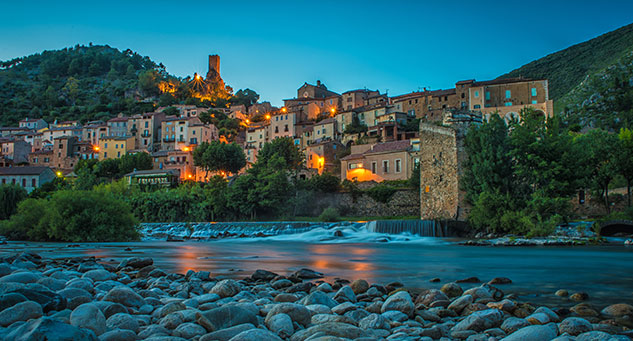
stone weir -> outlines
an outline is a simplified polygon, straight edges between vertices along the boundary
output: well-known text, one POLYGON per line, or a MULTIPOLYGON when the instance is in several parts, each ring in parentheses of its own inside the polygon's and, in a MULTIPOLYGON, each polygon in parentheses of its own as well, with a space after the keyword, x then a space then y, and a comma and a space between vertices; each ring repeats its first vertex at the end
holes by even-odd
POLYGON ((142 223, 140 231, 145 239, 164 239, 177 241, 187 239, 201 240, 231 237, 263 237, 290 234, 299 234, 315 230, 319 230, 327 234, 332 234, 328 231, 344 229, 355 234, 372 233, 379 233, 392 235, 409 234, 424 237, 449 237, 455 235, 446 223, 432 220, 379 220, 366 222, 339 222, 335 223, 315 222, 208 222, 186 223, 142 223))

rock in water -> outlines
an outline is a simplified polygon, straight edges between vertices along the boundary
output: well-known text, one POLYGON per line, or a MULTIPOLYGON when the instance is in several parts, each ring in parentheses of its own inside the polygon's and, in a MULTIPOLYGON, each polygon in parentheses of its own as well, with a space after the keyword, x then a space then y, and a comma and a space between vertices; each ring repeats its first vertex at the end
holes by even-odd
POLYGON ((456 283, 448 283, 444 285, 443 285, 441 289, 440 290, 449 297, 457 297, 462 295, 463 291, 463 289, 456 283))
POLYGON ((411 316, 415 308, 411 297, 408 292, 404 291, 399 291, 388 298, 383 304, 381 308, 382 313, 393 310, 402 312, 408 316, 411 316))
POLYGON ((41 306, 35 302, 31 301, 24 301, 17 304, 0 312, 0 326, 6 327, 18 321, 26 321, 30 319, 35 319, 40 317, 44 314, 41 306))
POLYGON ((117 269, 121 269, 125 267, 130 267, 139 269, 148 266, 153 265, 153 259, 151 258, 141 258, 135 257, 133 258, 128 258, 122 261, 121 262, 117 267, 117 269))
POLYGON ((300 279, 312 279, 323 278, 323 274, 310 269, 308 269, 304 268, 295 272, 292 277, 296 277, 300 279))
POLYGON ((608 306, 601 311, 602 314, 609 318, 623 317, 624 316, 628 315, 633 317, 633 306, 626 304, 621 303, 619 304, 615 304, 608 306))
POLYGON ((279 275, 278 274, 265 270, 264 270, 259 269, 255 271, 251 277, 252 279, 257 281, 258 280, 269 281, 277 277, 279 275))
POLYGON ((350 286, 355 294, 357 295, 359 294, 364 293, 369 289, 369 285, 367 281, 361 279, 353 281, 350 285, 350 286))
POLYGON ((281 313, 275 315, 268 320, 267 325, 268 329, 275 333, 280 337, 285 339, 289 337, 294 333, 294 329, 292 319, 286 314, 281 313))
POLYGON ((90 329, 98 336, 106 332, 106 320, 103 314, 95 304, 91 303, 85 303, 74 309, 70 316, 70 324, 77 327, 82 328, 90 329))

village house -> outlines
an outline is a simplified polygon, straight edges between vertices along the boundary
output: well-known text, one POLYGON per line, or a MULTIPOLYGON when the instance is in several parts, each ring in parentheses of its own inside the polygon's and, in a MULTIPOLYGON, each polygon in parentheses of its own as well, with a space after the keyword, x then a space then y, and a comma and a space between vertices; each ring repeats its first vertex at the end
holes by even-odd
POLYGON ((35 131, 48 127, 48 123, 42 119, 32 119, 27 117, 19 121, 19 127, 24 128, 35 131))
POLYGON ((82 132, 82 141, 88 142, 94 145, 99 145, 99 139, 109 135, 108 125, 102 121, 92 121, 94 122, 89 122, 84 126, 82 132))
POLYGON ((51 168, 38 166, 26 166, 22 167, 8 167, 0 168, 0 184, 13 184, 21 186, 29 193, 46 183, 53 181, 56 175, 51 168))
POLYGON ((334 114, 340 110, 341 105, 340 101, 341 97, 340 95, 327 89, 327 87, 318 80, 317 81, 316 85, 305 83, 297 90, 297 97, 295 98, 284 100, 284 108, 290 113, 295 113, 299 117, 298 121, 315 120, 319 114, 328 113, 334 114))
POLYGON ((372 144, 358 145, 351 146, 351 154, 341 159, 341 178, 353 181, 372 181, 381 182, 385 180, 405 180, 409 179, 415 166, 419 161, 419 155, 420 149, 419 140, 402 140, 396 141, 372 144))
POLYGON ((312 141, 315 142, 323 140, 338 140, 340 134, 337 127, 337 121, 331 117, 324 120, 318 122, 313 125, 313 130, 312 141))
POLYGON ((135 148, 135 137, 131 136, 108 136, 100 138, 99 145, 99 160, 104 160, 110 158, 119 158, 135 148))
POLYGON ((343 146, 340 142, 331 140, 311 144, 305 148, 304 155, 305 156, 306 168, 314 170, 320 174, 327 172, 334 173, 334 172, 338 166, 337 152, 340 151, 343 146))
POLYGON ((297 115, 292 112, 283 113, 271 116, 270 125, 270 133, 269 135, 271 140, 276 138, 283 137, 295 137, 295 125, 297 121, 297 115))
POLYGON ((107 125, 109 133, 108 136, 124 136, 128 135, 128 130, 127 125, 128 121, 128 117, 118 116, 107 121, 107 125))
POLYGON ((4 160, 1 162, 4 164, 20 164, 28 162, 28 156, 31 151, 31 145, 27 142, 22 140, 14 139, 8 138, 10 139, 0 139, 0 154, 4 160))

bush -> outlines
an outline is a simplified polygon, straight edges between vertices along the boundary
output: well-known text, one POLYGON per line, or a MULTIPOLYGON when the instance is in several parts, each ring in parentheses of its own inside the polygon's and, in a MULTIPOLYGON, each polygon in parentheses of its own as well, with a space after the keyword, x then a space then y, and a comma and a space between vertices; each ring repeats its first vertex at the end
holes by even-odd
POLYGON ((554 215, 544 221, 540 216, 537 216, 537 221, 532 228, 527 234, 526 236, 530 238, 537 237, 548 236, 554 233, 557 225, 563 222, 563 218, 559 215, 554 215))
POLYGON ((335 222, 340 220, 340 217, 339 212, 336 208, 332 207, 327 207, 329 208, 324 209, 322 213, 320 214, 319 219, 320 221, 327 222, 335 222))
POLYGON ((341 186, 342 189, 347 192, 352 196, 352 202, 356 202, 359 197, 363 194, 363 192, 358 186, 356 182, 354 182, 350 181, 346 179, 342 181, 341 186))
POLYGON ((340 186, 340 181, 338 177, 329 173, 324 173, 321 175, 316 175, 309 179, 309 188, 313 190, 318 191, 325 193, 332 193, 338 191, 340 186))
POLYGON ((7 219, 16 212, 18 204, 27 197, 27 193, 25 189, 17 185, 10 184, 0 186, 0 220, 4 220, 7 219))
POLYGON ((41 241, 97 242, 98 241, 124 241, 135 240, 139 238, 139 234, 136 228, 137 222, 131 212, 129 205, 110 194, 106 194, 89 191, 76 191, 63 190, 54 193, 50 199, 29 199, 22 202, 18 207, 18 211, 4 227, 7 234, 18 237, 41 241))
POLYGON ((385 203, 389 202, 394 193, 397 191, 395 187, 392 186, 379 184, 373 187, 366 191, 369 196, 373 199, 378 202, 385 203))

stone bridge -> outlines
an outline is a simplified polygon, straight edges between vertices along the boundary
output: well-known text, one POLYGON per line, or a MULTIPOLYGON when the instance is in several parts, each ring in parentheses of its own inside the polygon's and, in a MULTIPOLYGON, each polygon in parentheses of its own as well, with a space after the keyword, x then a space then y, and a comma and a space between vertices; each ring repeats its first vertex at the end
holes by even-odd
POLYGON ((611 220, 613 221, 608 221, 602 224, 601 225, 600 235, 605 236, 612 236, 616 234, 621 233, 633 235, 633 221, 627 220, 611 220))

